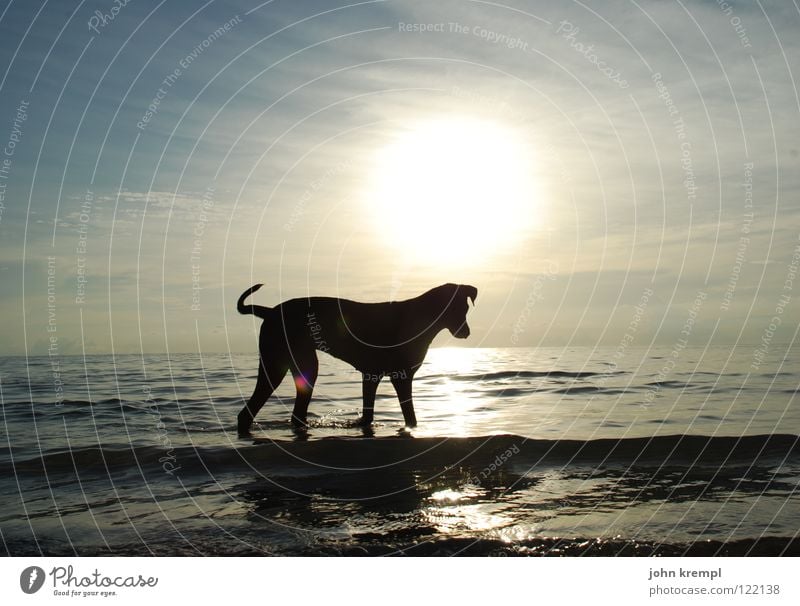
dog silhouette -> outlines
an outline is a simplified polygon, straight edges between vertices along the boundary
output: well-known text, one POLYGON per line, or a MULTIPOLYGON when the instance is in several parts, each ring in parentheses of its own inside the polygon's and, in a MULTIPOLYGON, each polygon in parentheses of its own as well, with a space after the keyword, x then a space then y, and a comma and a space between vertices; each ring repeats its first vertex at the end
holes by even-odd
POLYGON ((417 424, 412 397, 412 383, 414 375, 422 364, 433 339, 441 330, 447 329, 455 338, 467 338, 471 332, 465 318, 469 307, 467 299, 475 303, 478 290, 473 286, 448 283, 432 289, 417 297, 399 302, 364 303, 333 297, 312 297, 292 299, 273 307, 246 304, 245 300, 263 285, 258 284, 247 289, 238 299, 237 308, 241 314, 252 314, 263 319, 259 340, 259 365, 257 382, 253 394, 238 416, 238 433, 243 436, 248 436, 255 416, 290 370, 297 390, 291 421, 296 428, 307 428, 307 412, 318 373, 317 351, 323 351, 348 363, 362 373, 363 409, 359 423, 367 427, 373 422, 375 396, 380 379, 389 377, 397 393, 406 426, 413 427, 417 424))

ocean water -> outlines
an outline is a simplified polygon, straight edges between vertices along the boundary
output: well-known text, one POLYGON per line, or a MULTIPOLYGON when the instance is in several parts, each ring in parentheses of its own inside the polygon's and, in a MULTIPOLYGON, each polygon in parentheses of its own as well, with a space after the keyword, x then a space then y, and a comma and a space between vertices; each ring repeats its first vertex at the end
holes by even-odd
POLYGON ((360 413, 360 376, 347 366, 323 354, 307 434, 295 434, 288 422, 294 395, 289 377, 258 415, 252 439, 236 435, 236 416, 255 384, 256 355, 209 354, 0 358, 0 500, 0 532, 5 553, 12 555, 381 555, 385 554, 488 555, 761 555, 800 554, 800 412, 798 405, 797 352, 778 348, 755 369, 752 347, 734 349, 628 349, 622 357, 613 349, 444 348, 431 350, 413 385, 419 427, 405 431, 398 403, 388 380, 379 387, 374 428, 366 431, 352 424, 360 413))

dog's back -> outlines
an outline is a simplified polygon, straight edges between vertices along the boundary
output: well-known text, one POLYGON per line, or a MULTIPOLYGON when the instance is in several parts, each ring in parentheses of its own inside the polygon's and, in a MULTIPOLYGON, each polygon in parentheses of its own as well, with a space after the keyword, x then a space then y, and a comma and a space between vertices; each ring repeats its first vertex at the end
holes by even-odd
POLYGON ((349 363, 360 371, 374 373, 381 370, 387 371, 396 370, 393 366, 402 363, 407 358, 406 351, 414 339, 407 326, 406 318, 410 302, 363 303, 345 299, 326 297, 312 297, 288 300, 274 308, 273 321, 280 324, 292 347, 313 347, 349 363))

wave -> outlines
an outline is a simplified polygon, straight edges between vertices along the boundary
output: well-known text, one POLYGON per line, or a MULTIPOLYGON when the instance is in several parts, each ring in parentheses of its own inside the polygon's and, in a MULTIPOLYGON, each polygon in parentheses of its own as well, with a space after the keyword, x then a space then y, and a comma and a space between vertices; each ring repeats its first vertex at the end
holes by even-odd
POLYGON ((305 441, 288 441, 259 438, 244 446, 234 443, 213 447, 185 446, 168 449, 158 446, 120 446, 53 451, 34 457, 25 457, 13 448, 7 451, 0 466, 0 473, 38 472, 42 473, 75 472, 163 471, 165 461, 186 474, 196 472, 258 471, 274 474, 326 474, 347 471, 372 471, 390 468, 397 470, 442 470, 456 467, 479 469, 500 461, 522 471, 540 466, 600 465, 611 464, 646 466, 715 466, 751 464, 772 465, 800 458, 800 436, 785 434, 740 436, 711 436, 678 434, 654 437, 582 440, 554 440, 530 439, 515 435, 497 435, 478 437, 398 437, 362 438, 334 437, 305 441))
MULTIPOLYGON (((33 401, 28 400, 8 401, 4 403, 4 407, 17 407, 21 408, 40 407, 50 410, 58 410, 65 407, 120 406, 141 407, 145 405, 145 400, 126 399, 122 399, 115 397, 99 398, 93 400, 75 399, 65 399, 56 404, 51 401, 33 401)), ((151 397, 147 400, 156 404, 175 404, 176 400, 173 398, 151 397)), ((188 402, 189 404, 196 403, 207 403, 207 401, 197 400, 188 402)), ((239 402, 242 400, 236 397, 235 401, 239 402)))
POLYGON ((547 371, 538 371, 522 370, 514 371, 508 370, 506 371, 489 372, 480 374, 459 374, 449 375, 439 374, 420 376, 419 379, 447 378, 457 381, 479 381, 496 380, 519 379, 529 378, 534 379, 542 379, 555 378, 576 379, 589 378, 599 376, 614 376, 627 373, 622 371, 604 372, 576 371, 561 371, 557 370, 547 371))
POLYGON ((230 534, 217 531, 186 537, 184 529, 183 542, 173 540, 86 545, 37 537, 36 541, 7 538, 0 549, 0 555, 38 557, 44 554, 51 557, 73 557, 77 554, 84 557, 135 556, 260 556, 271 555, 294 556, 360 556, 498 556, 616 557, 623 556, 719 557, 800 556, 800 539, 790 536, 767 536, 727 541, 705 539, 692 542, 657 541, 572 537, 567 538, 545 537, 510 542, 497 539, 453 537, 426 537, 404 542, 387 542, 385 535, 365 536, 359 541, 330 541, 322 543, 308 541, 297 544, 265 544, 256 540, 231 541, 230 534))
MULTIPOLYGON (((125 398, 121 399, 117 397, 97 398, 92 400, 80 399, 65 399, 56 404, 52 401, 41 400, 35 401, 26 400, 4 401, 3 407, 7 413, 35 410, 38 415, 44 416, 51 413, 60 413, 70 409, 105 408, 139 410, 150 410, 175 408, 179 406, 183 408, 197 407, 203 409, 215 406, 232 406, 239 405, 243 402, 243 398, 239 396, 216 396, 212 399, 207 398, 190 398, 178 399, 171 397, 150 396, 146 399, 125 398)), ((336 398, 342 400, 355 399, 361 402, 361 396, 349 398, 336 398)))

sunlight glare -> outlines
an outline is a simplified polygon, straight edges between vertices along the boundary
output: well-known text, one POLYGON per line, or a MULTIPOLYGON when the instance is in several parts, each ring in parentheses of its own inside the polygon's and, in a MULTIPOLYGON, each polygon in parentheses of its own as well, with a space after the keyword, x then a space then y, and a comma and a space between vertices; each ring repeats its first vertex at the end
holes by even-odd
POLYGON ((445 118, 420 123, 401 134, 378 154, 365 200, 387 241, 401 252, 421 260, 452 263, 462 261, 471 263, 518 241, 540 211, 532 146, 510 127, 489 121, 469 118, 445 118))

